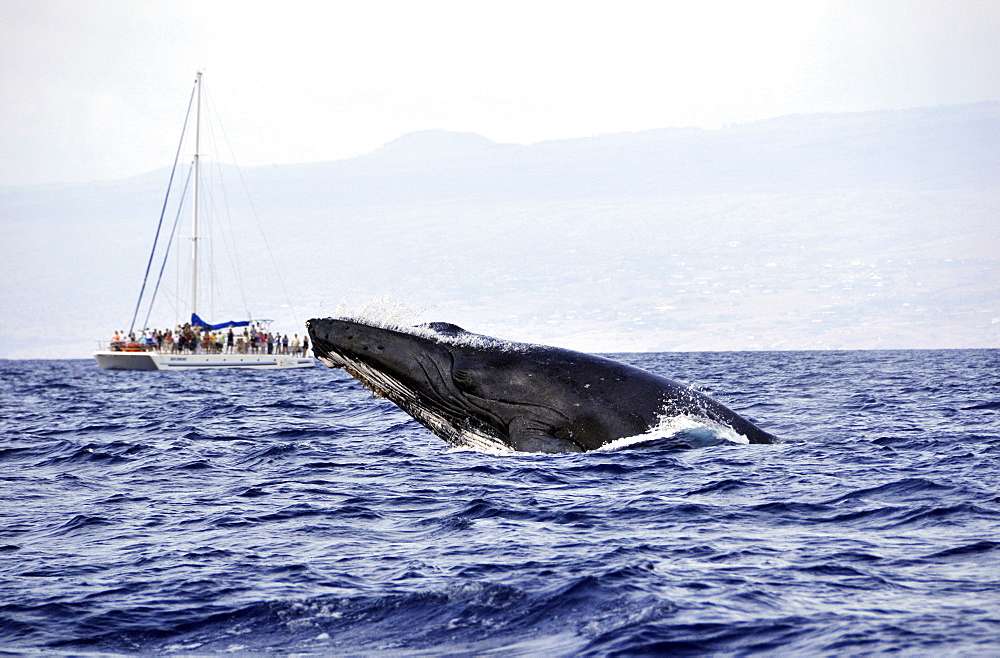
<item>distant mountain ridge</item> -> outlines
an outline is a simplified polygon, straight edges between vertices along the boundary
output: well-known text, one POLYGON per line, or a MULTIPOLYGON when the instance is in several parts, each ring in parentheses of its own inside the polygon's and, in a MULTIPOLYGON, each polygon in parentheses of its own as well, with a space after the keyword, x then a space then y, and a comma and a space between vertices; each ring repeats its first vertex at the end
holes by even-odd
MULTIPOLYGON (((327 162, 243 168, 243 177, 301 316, 334 314, 341 300, 387 293, 411 305, 437 307, 436 317, 485 333, 597 351, 640 349, 765 349, 1000 346, 1000 120, 1000 102, 894 111, 790 116, 714 129, 673 128, 526 144, 499 144, 477 134, 430 130, 405 135, 362 157, 327 162)), ((131 315, 169 174, 166 169, 119 181, 0 189, 0 211, 6 235, 0 250, 0 307, 0 356, 35 354, 39 336, 46 336, 46 356, 85 355, 97 340, 131 315), (73 327, 72 335, 53 337, 52 327, 73 327)), ((247 274, 266 317, 287 318, 287 300, 252 266, 247 274)), ((250 258, 263 263, 270 255, 257 251, 250 258)))
MULTIPOLYGON (((860 113, 788 116, 712 130, 692 128, 664 129, 542 142, 529 145, 498 144, 475 134, 426 131, 406 135, 367 156, 346 160, 283 167, 285 180, 300 177, 325 203, 348 205, 437 199, 498 200, 595 197, 608 198, 700 193, 764 193, 878 187, 914 189, 995 185, 1000 183, 1000 102, 964 106, 860 113), (378 198, 360 197, 350 178, 380 176, 378 198)), ((262 184, 279 172, 269 169, 259 171, 262 184)))
POLYGON ((387 161, 396 160, 417 161, 466 156, 472 156, 493 150, 506 148, 517 145, 499 144, 483 136, 469 132, 454 132, 436 129, 419 131, 406 134, 361 157, 361 158, 387 161))

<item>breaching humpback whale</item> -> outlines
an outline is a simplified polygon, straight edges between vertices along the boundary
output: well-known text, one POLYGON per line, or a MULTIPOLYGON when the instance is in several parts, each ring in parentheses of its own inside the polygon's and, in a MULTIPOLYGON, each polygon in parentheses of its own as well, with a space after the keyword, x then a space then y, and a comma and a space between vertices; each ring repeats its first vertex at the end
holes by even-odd
POLYGON ((547 453, 591 451, 619 438, 638 436, 657 426, 665 416, 689 415, 727 425, 753 443, 774 443, 776 438, 707 396, 671 380, 613 360, 559 348, 510 342, 472 333, 448 323, 432 323, 409 328, 375 326, 354 320, 327 318, 307 321, 315 355, 328 366, 345 370, 377 394, 387 398, 451 445, 547 453))

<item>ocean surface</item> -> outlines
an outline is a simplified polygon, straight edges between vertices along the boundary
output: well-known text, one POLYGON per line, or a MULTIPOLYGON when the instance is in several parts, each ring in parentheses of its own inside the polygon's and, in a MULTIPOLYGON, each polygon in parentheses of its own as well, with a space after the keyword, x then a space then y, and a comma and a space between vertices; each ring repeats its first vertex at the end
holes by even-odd
POLYGON ((616 355, 621 360, 694 385, 786 440, 780 445, 715 444, 689 447, 668 437, 616 449, 569 455, 488 454, 451 448, 385 400, 375 399, 347 374, 324 367, 281 372, 101 372, 92 361, 0 361, 0 652, 196 654, 214 653, 587 655, 696 654, 1000 654, 1000 350, 937 351, 674 353, 616 355))

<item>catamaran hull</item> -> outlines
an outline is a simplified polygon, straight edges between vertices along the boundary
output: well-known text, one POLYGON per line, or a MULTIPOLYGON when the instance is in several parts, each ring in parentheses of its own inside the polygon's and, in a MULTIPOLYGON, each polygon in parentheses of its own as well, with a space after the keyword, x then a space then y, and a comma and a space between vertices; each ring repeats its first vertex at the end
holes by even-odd
POLYGON ((312 367, 315 360, 311 357, 280 355, 252 354, 171 354, 151 352, 123 352, 101 350, 93 354, 101 370, 178 371, 202 369, 279 369, 312 367))

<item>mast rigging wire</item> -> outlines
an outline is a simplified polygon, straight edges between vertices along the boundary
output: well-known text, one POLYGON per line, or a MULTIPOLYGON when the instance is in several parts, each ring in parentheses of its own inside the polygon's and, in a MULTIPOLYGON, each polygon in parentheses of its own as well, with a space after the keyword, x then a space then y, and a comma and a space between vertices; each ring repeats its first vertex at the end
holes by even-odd
POLYGON ((129 334, 134 333, 135 323, 145 291, 148 278, 155 253, 171 191, 173 181, 183 144, 197 85, 192 89, 179 143, 171 171, 163 204, 161 211, 152 249, 148 261, 141 288, 130 326, 129 334))
POLYGON ((154 289, 151 295, 144 322, 144 327, 148 327, 149 320, 167 262, 169 257, 170 247, 173 241, 179 221, 184 201, 194 168, 190 166, 185 182, 178 205, 177 210, 165 251, 163 257, 161 265, 154 289))
MULTIPOLYGON (((275 275, 295 324, 299 326, 299 321, 280 270, 278 266, 265 231, 258 214, 242 170, 237 160, 223 123, 220 119, 217 123, 243 189, 250 211, 261 237, 275 275)), ((206 97, 206 104, 219 116, 212 98, 210 88, 206 86, 203 90, 206 97)), ((245 308, 247 305, 244 287, 241 280, 239 286, 245 308)), ((237 264, 237 276, 241 278, 237 264)), ((212 137, 214 145, 214 132, 212 137)))

